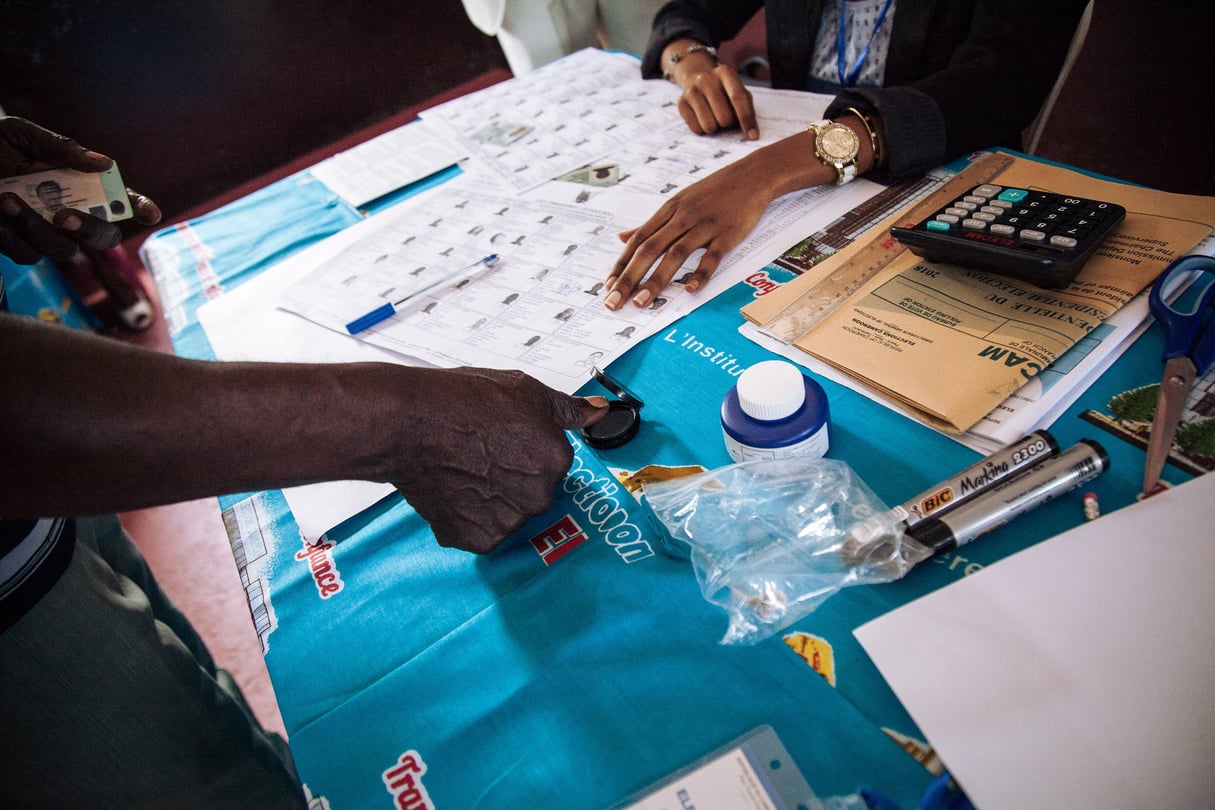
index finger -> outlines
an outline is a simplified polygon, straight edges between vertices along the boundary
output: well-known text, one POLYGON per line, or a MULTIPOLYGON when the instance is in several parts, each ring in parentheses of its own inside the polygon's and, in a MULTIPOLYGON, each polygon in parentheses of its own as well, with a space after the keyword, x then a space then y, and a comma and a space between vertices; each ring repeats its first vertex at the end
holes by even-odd
POLYGON ((750 140, 756 140, 759 136, 758 123, 751 94, 735 71, 725 71, 722 77, 722 83, 730 102, 734 109, 741 129, 746 138, 750 140))

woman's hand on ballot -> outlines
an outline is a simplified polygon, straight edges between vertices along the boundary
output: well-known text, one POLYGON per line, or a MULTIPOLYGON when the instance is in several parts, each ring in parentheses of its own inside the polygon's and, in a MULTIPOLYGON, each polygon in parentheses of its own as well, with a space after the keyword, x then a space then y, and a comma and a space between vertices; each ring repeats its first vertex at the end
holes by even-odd
POLYGON ((737 126, 749 141, 758 139, 759 131, 752 96, 733 67, 717 63, 716 57, 702 44, 690 39, 677 39, 669 43, 664 50, 663 65, 669 65, 666 76, 683 90, 678 103, 678 111, 690 130, 697 134, 710 134, 737 126))
POLYGON ((687 292, 696 292, 708 282, 726 254, 743 240, 759 222, 769 204, 779 196, 798 189, 829 182, 832 170, 805 155, 813 155, 813 135, 799 133, 757 150, 674 194, 641 226, 619 234, 626 246, 606 279, 604 305, 616 311, 628 300, 643 308, 669 284, 686 261, 698 250, 704 251, 692 272, 678 280, 687 292))

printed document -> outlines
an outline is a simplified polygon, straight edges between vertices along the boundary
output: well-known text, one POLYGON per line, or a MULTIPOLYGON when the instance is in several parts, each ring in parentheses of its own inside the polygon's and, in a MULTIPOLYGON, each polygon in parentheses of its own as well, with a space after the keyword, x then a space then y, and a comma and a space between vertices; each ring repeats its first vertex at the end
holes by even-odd
MULTIPOLYGON (((1144 190, 1017 158, 993 182, 1023 188, 1065 189, 1070 193, 1125 203, 1129 214, 1071 285, 1061 290, 1046 290, 995 274, 927 262, 891 242, 890 261, 807 330, 787 342, 899 404, 924 422, 955 435, 971 428, 1073 346, 1094 333, 1120 309, 1142 292, 1171 261, 1185 254, 1209 234, 1215 219, 1215 201, 1144 190)), ((784 301, 796 300, 800 287, 832 273, 847 273, 853 253, 843 251, 828 259, 766 301, 743 310, 746 315, 763 328, 772 318, 770 313, 784 301)))

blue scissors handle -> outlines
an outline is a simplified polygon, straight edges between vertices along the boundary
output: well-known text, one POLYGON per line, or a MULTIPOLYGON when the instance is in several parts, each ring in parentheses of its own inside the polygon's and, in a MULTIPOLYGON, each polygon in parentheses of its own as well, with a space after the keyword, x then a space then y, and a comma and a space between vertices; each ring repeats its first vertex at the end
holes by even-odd
POLYGON ((1153 284, 1149 297, 1150 310, 1166 330, 1165 360, 1186 356, 1192 360, 1199 375, 1203 375, 1215 360, 1215 256, 1187 255, 1173 262, 1153 284), (1193 308, 1186 311, 1179 310, 1164 300, 1162 293, 1171 286, 1171 279, 1189 271, 1197 271, 1204 277, 1195 280, 1193 294, 1193 308))

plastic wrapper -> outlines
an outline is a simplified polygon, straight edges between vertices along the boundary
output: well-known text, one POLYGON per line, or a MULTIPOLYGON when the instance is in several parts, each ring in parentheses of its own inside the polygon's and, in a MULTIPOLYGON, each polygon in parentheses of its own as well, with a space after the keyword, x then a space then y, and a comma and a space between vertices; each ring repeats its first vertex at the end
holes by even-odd
POLYGON ((846 463, 829 459, 751 460, 690 477, 645 485, 642 501, 647 506, 669 554, 690 559, 704 598, 724 609, 730 621, 723 644, 754 644, 793 624, 843 587, 894 581, 932 553, 928 548, 903 534, 903 509, 888 509, 846 463))

